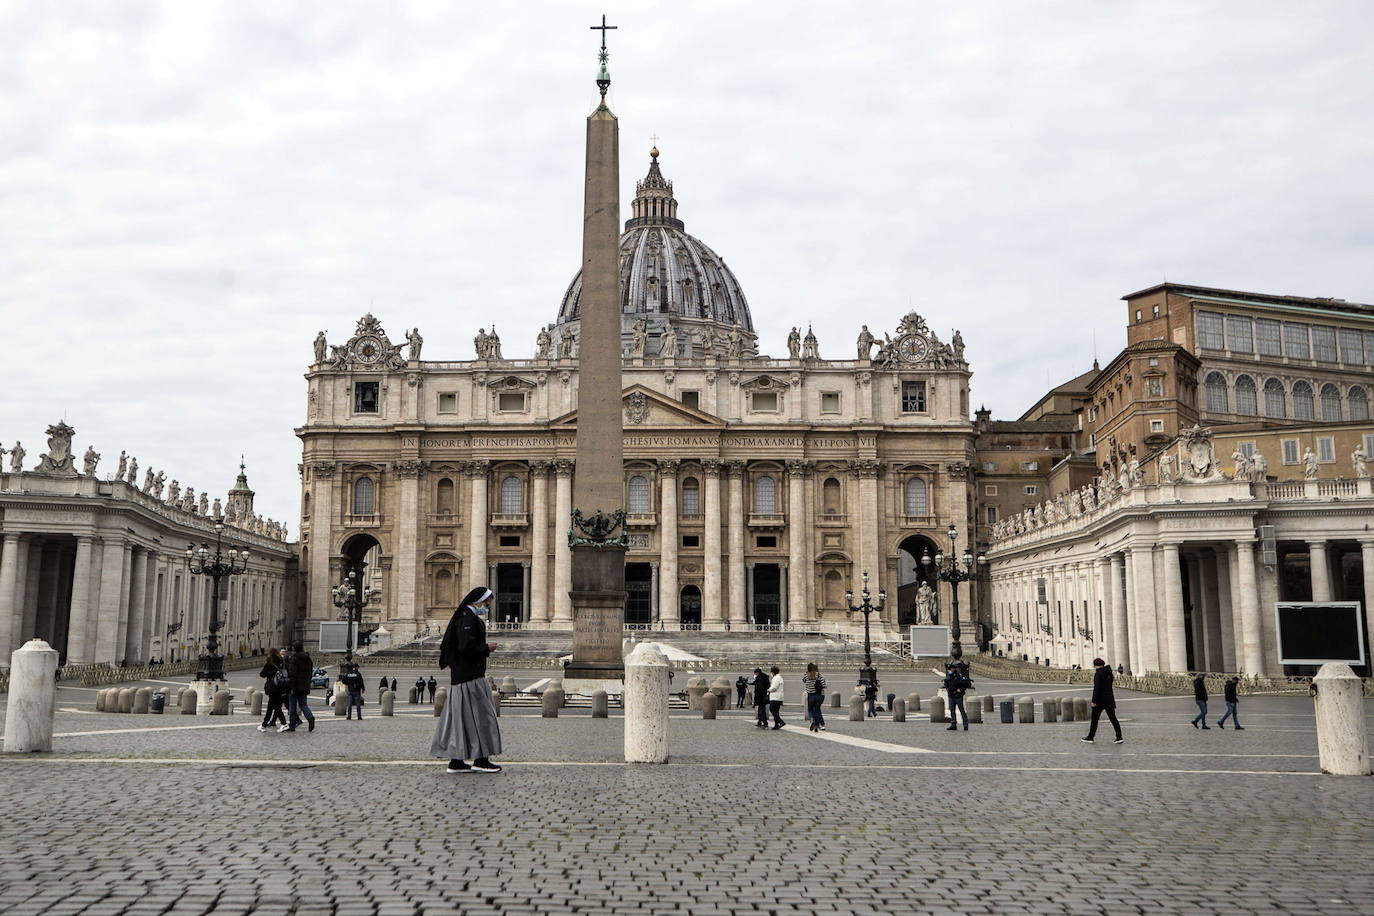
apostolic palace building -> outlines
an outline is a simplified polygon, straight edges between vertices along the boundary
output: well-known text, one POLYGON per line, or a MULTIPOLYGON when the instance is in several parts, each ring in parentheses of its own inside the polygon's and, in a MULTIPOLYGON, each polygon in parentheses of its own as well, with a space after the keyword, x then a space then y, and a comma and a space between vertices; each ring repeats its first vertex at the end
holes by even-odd
MULTIPOLYGON (((969 418, 969 369, 957 331, 947 343, 914 311, 872 331, 855 326, 855 340, 827 344, 824 358, 814 334, 797 323, 779 356, 763 353, 742 286, 720 255, 687 232, 654 148, 621 239, 624 481, 629 533, 626 624, 648 628, 862 630, 862 616, 847 610, 846 590, 886 590, 888 605, 870 623, 889 638, 912 619, 920 555, 948 549, 948 527, 967 537, 972 519, 973 424, 969 418)), ((451 359, 454 340, 436 341, 450 352, 425 359, 418 328, 393 341, 376 317, 364 316, 350 339, 335 345, 316 339, 302 439, 301 561, 308 621, 336 617, 329 595, 353 562, 366 562, 369 587, 377 590, 365 615, 401 642, 447 621, 457 597, 476 583, 490 584, 497 596, 497 623, 538 629, 571 630, 569 520, 578 404, 579 274, 568 287, 553 322, 540 332, 529 356, 506 357, 495 328, 477 330, 475 359, 451 359)))

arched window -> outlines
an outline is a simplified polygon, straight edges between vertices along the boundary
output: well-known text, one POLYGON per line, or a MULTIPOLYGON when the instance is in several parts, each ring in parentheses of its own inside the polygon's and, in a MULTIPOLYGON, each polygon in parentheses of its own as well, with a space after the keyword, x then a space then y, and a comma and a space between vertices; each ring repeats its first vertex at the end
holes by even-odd
POLYGON ((823 514, 832 515, 840 514, 842 510, 842 493, 840 481, 832 477, 824 481, 822 487, 822 502, 823 514))
POLYGON ((499 511, 504 514, 514 514, 523 512, 523 488, 522 481, 517 477, 512 475, 504 478, 501 483, 499 497, 499 511))
POLYGON ((1301 381, 1294 383, 1292 391, 1293 407, 1293 418, 1301 420, 1310 420, 1315 419, 1315 410, 1313 390, 1307 382, 1301 381))
POLYGON ((1237 377, 1235 384, 1235 412, 1240 415, 1251 416, 1258 416, 1257 389, 1253 378, 1247 375, 1237 377))
POLYGON ((1227 384, 1223 375, 1218 372, 1210 372, 1205 379, 1205 390, 1207 410, 1214 413, 1229 413, 1227 384))
POLYGON ((633 514, 643 514, 650 512, 650 491, 648 479, 641 475, 635 475, 628 481, 628 496, 629 512, 633 514))
POLYGON ((773 514, 777 512, 777 493, 775 480, 769 476, 762 476, 755 481, 754 494, 754 512, 760 514, 773 514))
POLYGON ((455 484, 452 478, 443 478, 438 481, 436 492, 436 513, 443 515, 450 515, 454 512, 455 498, 455 484))
POLYGON ((435 574, 434 583, 434 605, 439 606, 449 606, 454 604, 454 577, 448 569, 441 569, 435 574))
POLYGON ((1348 393, 1348 411, 1350 420, 1366 421, 1370 419, 1368 397, 1366 390, 1359 386, 1352 386, 1348 393))
POLYGON ((825 573, 823 580, 823 601, 825 608, 843 607, 844 581, 840 571, 832 569, 825 573))
POLYGON ((1269 378, 1264 385, 1264 416, 1274 418, 1284 418, 1286 414, 1286 395, 1282 384, 1277 378, 1269 378))
POLYGON ((701 514, 700 495, 700 485, 696 478, 688 477, 683 480, 682 485, 681 513, 688 516, 701 514))
POLYGON ((1323 421, 1330 422, 1338 422, 1342 420, 1341 398, 1338 387, 1334 384, 1328 383, 1322 386, 1320 395, 1322 416, 1323 421))
POLYGON ((910 478, 905 485, 904 503, 906 516, 924 516, 929 514, 928 509, 927 490, 925 482, 919 478, 910 478))
POLYGON ((361 477, 354 483, 353 496, 353 514, 358 517, 375 514, 375 485, 372 479, 368 477, 361 477))

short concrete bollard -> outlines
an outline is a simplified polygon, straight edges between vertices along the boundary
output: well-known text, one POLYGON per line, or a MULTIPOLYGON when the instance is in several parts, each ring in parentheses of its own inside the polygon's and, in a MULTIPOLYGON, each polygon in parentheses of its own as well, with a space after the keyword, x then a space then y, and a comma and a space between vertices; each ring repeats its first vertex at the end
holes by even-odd
POLYGON ((837 691, 831 694, 829 707, 837 709, 842 708, 842 694, 837 691))
POLYGON ((892 721, 897 722, 906 722, 906 705, 905 700, 895 697, 892 701, 892 721))
POLYGON ((919 695, 920 694, 912 693, 906 697, 906 704, 908 711, 913 713, 921 711, 921 699, 919 695))
POLYGON ((716 695, 717 699, 717 709, 724 709, 729 707, 729 699, 731 695, 731 683, 728 678, 722 676, 715 679, 710 686, 710 691, 716 695))
POLYGON ((564 704, 565 692, 561 687, 551 687, 545 690, 541 698, 541 710, 543 718, 558 718, 558 710, 564 704))
POLYGON ((231 715, 231 707, 232 697, 228 690, 218 690, 213 698, 213 704, 210 715, 223 716, 231 715))
POLYGON ((263 710, 264 692, 256 690, 253 694, 250 708, 252 716, 263 716, 263 710))
POLYGON ((96 712, 103 712, 105 703, 106 691, 104 690, 98 690, 96 698, 96 712))
POLYGON ((598 689, 592 693, 592 718, 608 718, 608 696, 606 691, 598 689))
POLYGON ((694 676, 687 681, 686 690, 689 710, 700 709, 701 697, 708 689, 705 678, 700 676, 694 676))
POLYGON ((848 710, 848 721, 864 721, 865 717, 865 702, 863 696, 852 696, 849 701, 848 710))
POLYGON ((388 689, 381 692, 380 708, 382 716, 394 716, 394 693, 388 689))
POLYGON ((502 693, 507 696, 514 696, 519 693, 518 683, 514 677, 508 675, 503 678, 500 684, 499 688, 502 693))
POLYGON ((931 723, 944 723, 948 720, 945 715, 945 706, 943 698, 936 696, 929 701, 929 714, 931 723))
POLYGON ((178 699, 181 715, 196 715, 197 709, 198 698, 195 690, 187 688, 180 691, 178 699))
POLYGON ((975 703, 967 710, 969 723, 976 724, 982 724, 984 720, 983 715, 982 703, 975 703))
POLYGON ((702 718, 712 720, 716 719, 718 699, 714 691, 709 691, 701 697, 702 718))
POLYGON ((1314 700, 1320 767, 1323 772, 1333 775, 1370 775, 1370 763, 1362 684, 1349 665, 1341 663, 1328 663, 1323 665, 1313 680, 1314 700))
POLYGON ((1073 722, 1076 718, 1076 709, 1073 698, 1063 698, 1059 705, 1059 709, 1062 721, 1067 722, 1073 722))
POLYGON ((148 686, 136 689, 134 696, 132 710, 133 714, 148 714, 150 706, 152 690, 148 686))
POLYGON ((665 763, 669 760, 669 665, 663 653, 649 644, 640 643, 625 659, 623 704, 624 708, 624 755, 626 762, 665 763))
POLYGON ((118 702, 118 712, 125 714, 132 713, 135 691, 131 688, 124 688, 119 691, 118 702))
POLYGON ((245 688, 244 693, 243 702, 245 706, 251 707, 254 695, 260 692, 255 688, 251 686, 245 688))
POLYGON ((1057 720, 1057 701, 1048 699, 1042 701, 1042 719, 1044 723, 1055 723, 1057 720))
POLYGON ((981 707, 983 712, 991 712, 995 711, 994 698, 991 694, 987 695, 984 695, 981 700, 981 707))
POLYGON ((1014 702, 1011 698, 1000 701, 999 708, 999 719, 1002 724, 1012 724, 1014 721, 1014 702))
POLYGON ((433 713, 434 717, 439 717, 443 712, 446 702, 448 694, 448 687, 441 687, 437 690, 433 704, 433 713))
POLYGON ((4 732, 4 753, 48 752, 52 750, 54 710, 56 691, 56 672, 59 653, 41 639, 33 639, 14 651, 10 658, 10 675, 4 732))
POLYGON ((1090 703, 1088 699, 1083 697, 1078 697, 1073 700, 1075 716, 1078 721, 1087 721, 1090 716, 1090 703))
POLYGON ((1034 703, 1033 699, 1028 696, 1019 698, 1016 702, 1016 711, 1018 724, 1035 723, 1034 703))
POLYGON ((348 696, 346 692, 336 692, 332 698, 333 713, 337 717, 341 717, 345 716, 348 710, 348 696))
POLYGON ((419 702, 417 690, 415 687, 409 687, 409 695, 408 702, 412 705, 417 705, 419 702))

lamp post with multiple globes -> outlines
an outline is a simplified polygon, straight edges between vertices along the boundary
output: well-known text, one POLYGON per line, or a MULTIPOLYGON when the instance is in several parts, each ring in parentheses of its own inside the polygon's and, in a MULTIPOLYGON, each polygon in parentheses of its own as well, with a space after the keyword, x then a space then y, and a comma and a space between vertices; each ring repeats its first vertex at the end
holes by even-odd
POLYGON ((850 611, 864 613, 864 665, 859 674, 860 684, 876 683, 876 672, 871 663, 871 651, 869 617, 872 613, 881 611, 885 604, 886 596, 881 588, 878 593, 876 606, 871 601, 871 594, 868 587, 869 574, 866 570, 862 574, 861 605, 853 605, 854 594, 851 589, 845 592, 845 601, 850 611))
POLYGON ((381 591, 374 589, 370 590, 363 587, 361 581, 361 570, 355 565, 345 576, 343 581, 332 590, 332 597, 334 605, 344 611, 344 616, 348 623, 346 639, 344 670, 352 663, 354 644, 353 634, 355 626, 361 626, 361 609, 368 605, 369 600, 379 595, 381 591))
POLYGON ((219 617, 220 587, 221 580, 247 572, 249 549, 238 550, 232 547, 223 551, 222 536, 225 527, 222 519, 215 518, 215 544, 213 550, 203 542, 198 548, 194 544, 188 545, 185 553, 187 568, 191 574, 208 576, 212 582, 209 629, 205 652, 199 657, 199 669, 196 677, 197 681, 224 682, 224 660, 218 649, 218 632, 222 624, 219 617))
POLYGON ((950 552, 949 557, 938 551, 932 558, 928 550, 920 560, 932 577, 951 584, 951 656, 957 663, 962 659, 961 628, 959 616, 958 585, 963 582, 977 579, 986 571, 987 558, 981 553, 975 558, 967 546, 961 558, 956 552, 957 531, 952 523, 947 532, 950 542, 950 552))

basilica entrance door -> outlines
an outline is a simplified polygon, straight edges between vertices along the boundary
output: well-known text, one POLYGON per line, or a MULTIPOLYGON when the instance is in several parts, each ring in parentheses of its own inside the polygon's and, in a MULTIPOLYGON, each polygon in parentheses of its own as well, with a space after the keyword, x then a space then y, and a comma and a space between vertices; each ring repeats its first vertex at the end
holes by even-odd
POLYGON ((694 585, 687 585, 681 590, 680 605, 680 620, 681 628, 685 630, 694 629, 700 629, 702 621, 702 599, 700 589, 694 585))
POLYGON ((653 583, 653 569, 649 563, 626 563, 625 568, 625 579, 626 599, 624 615, 624 624, 646 626, 652 623, 653 617, 652 587, 653 583))
POLYGON ((756 626, 777 626, 781 624, 781 584, 780 567, 776 564, 761 564, 754 565, 752 610, 751 619, 756 626))
POLYGON ((524 566, 519 563, 499 563, 497 567, 496 574, 495 595, 496 601, 495 618, 498 623, 517 626, 522 623, 524 603, 524 566))

